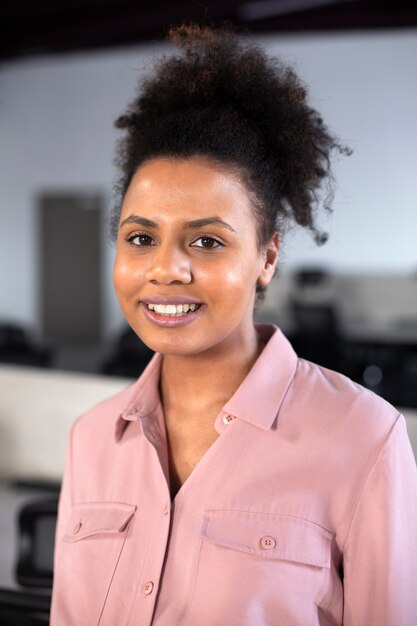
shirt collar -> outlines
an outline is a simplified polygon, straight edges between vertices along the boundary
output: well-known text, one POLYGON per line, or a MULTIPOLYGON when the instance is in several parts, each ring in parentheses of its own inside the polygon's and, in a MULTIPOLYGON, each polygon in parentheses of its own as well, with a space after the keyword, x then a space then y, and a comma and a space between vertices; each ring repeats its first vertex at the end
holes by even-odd
MULTIPOLYGON (((281 406, 295 373, 297 365, 297 356, 287 339, 276 326, 269 324, 256 324, 256 330, 266 344, 262 352, 246 377, 233 395, 224 406, 221 414, 230 415, 267 430, 271 428, 278 415, 281 406)), ((142 374, 133 386, 131 399, 118 418, 115 431, 116 440, 120 439, 129 422, 152 414, 160 402, 159 389, 159 381, 162 359, 162 355, 157 353, 153 357, 142 374)))
POLYGON ((152 414, 160 403, 159 388, 160 371, 162 362, 162 354, 156 353, 150 361, 143 372, 133 386, 130 400, 122 412, 118 417, 116 424, 115 436, 117 441, 122 437, 123 433, 127 426, 129 421, 135 421, 139 418, 142 418, 152 414))
POLYGON ((297 356, 288 340, 276 326, 268 324, 256 324, 256 330, 263 340, 267 342, 262 352, 246 377, 236 391, 223 408, 223 413, 236 417, 261 428, 269 430, 276 419, 286 394, 295 374, 298 360, 297 356))

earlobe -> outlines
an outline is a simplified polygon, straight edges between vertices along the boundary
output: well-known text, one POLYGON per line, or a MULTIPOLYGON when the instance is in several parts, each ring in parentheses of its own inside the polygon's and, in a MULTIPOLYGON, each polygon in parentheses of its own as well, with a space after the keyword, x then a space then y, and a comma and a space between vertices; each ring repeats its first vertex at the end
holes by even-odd
POLYGON ((271 239, 265 250, 264 263, 262 270, 257 280, 258 284, 264 287, 269 284, 275 272, 275 268, 277 263, 280 241, 280 237, 278 232, 276 232, 271 239))

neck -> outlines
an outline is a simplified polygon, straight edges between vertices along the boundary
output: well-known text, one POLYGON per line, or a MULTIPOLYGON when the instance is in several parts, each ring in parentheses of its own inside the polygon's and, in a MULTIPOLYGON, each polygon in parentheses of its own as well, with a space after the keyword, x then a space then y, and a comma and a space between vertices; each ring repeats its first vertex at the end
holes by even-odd
POLYGON ((192 414, 197 416, 201 411, 201 407, 205 407, 209 413, 218 411, 234 393, 249 372, 262 350, 264 344, 252 326, 252 330, 243 337, 227 342, 223 342, 222 346, 196 355, 179 356, 175 355, 164 355, 162 364, 160 388, 162 400, 165 411, 173 411, 184 416, 192 414))

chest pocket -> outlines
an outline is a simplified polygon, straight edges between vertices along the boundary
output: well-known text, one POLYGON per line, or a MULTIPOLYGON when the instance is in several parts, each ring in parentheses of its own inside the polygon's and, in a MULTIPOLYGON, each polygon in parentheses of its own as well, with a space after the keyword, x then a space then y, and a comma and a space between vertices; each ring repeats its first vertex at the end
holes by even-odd
POLYGON ((300 563, 322 568, 329 568, 331 561, 331 545, 332 533, 311 521, 293 516, 278 514, 265 514, 253 512, 212 510, 204 512, 204 519, 200 535, 201 539, 228 548, 254 555, 263 559, 288 561, 300 563))
POLYGON ((54 583, 54 594, 61 607, 61 614, 67 616, 66 624, 77 625, 87 621, 90 626, 99 624, 105 605, 111 601, 111 589, 117 577, 117 568, 122 556, 136 509, 136 505, 116 502, 88 502, 76 504, 73 506, 59 550, 59 555, 54 583))
POLYGON ((270 626, 278 624, 310 624, 322 600, 332 568, 331 551, 333 533, 310 520, 286 514, 267 514, 236 510, 205 510, 199 536, 200 542, 196 570, 195 591, 187 625, 199 623, 199 615, 210 614, 212 624, 224 624, 224 607, 228 607, 233 618, 230 624, 258 624, 262 626, 270 626))

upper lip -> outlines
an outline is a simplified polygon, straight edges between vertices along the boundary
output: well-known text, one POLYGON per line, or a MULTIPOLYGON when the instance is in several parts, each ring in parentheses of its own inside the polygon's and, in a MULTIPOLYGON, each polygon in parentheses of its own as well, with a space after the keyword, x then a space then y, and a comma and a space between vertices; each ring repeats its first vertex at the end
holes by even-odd
POLYGON ((149 297, 141 298, 140 302, 147 304, 160 304, 164 305, 175 304, 201 304, 201 301, 195 299, 187 296, 151 296, 149 297))

